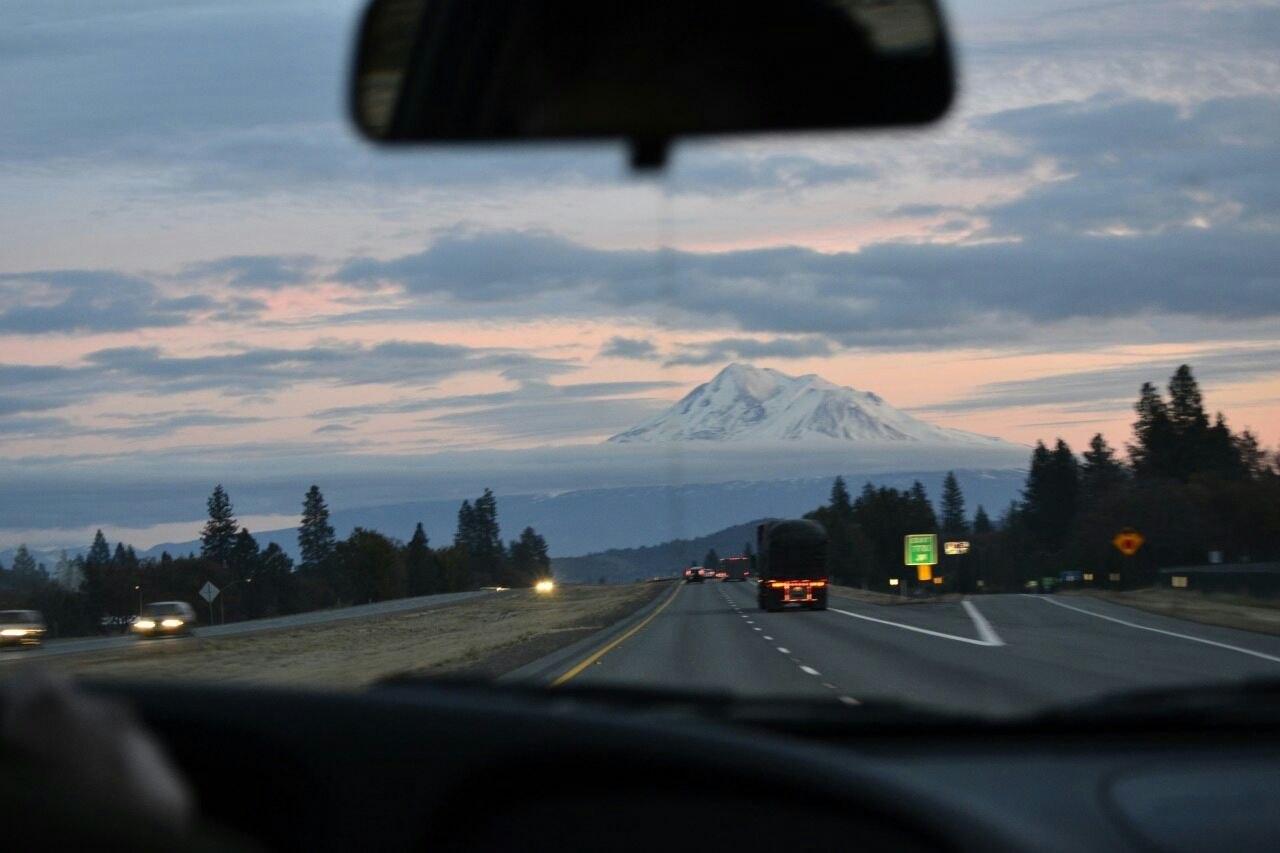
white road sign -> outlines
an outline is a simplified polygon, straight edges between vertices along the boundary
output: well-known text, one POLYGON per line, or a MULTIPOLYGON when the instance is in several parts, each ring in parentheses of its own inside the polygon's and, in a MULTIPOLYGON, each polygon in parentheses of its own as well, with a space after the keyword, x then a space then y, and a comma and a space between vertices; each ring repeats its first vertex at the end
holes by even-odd
POLYGON ((214 599, 219 595, 220 589, 210 581, 207 581, 198 592, 205 600, 211 604, 214 599))

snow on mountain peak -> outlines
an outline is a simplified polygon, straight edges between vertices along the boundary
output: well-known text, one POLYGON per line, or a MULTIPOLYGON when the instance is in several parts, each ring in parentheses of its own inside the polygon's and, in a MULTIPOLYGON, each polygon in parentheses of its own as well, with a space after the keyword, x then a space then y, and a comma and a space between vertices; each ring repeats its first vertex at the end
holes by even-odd
POLYGON ((663 413, 607 440, 616 443, 683 441, 791 441, 920 442, 994 446, 1007 445, 1000 439, 934 426, 895 409, 876 394, 836 385, 814 374, 793 377, 773 369, 733 362, 663 413))

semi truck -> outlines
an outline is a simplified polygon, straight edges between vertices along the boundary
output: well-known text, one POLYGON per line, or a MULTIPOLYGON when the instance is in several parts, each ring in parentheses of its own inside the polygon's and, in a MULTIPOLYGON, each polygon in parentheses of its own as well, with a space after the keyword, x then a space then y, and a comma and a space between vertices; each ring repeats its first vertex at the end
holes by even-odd
POLYGON ((728 581, 746 581, 751 574, 751 558, 746 556, 726 557, 720 560, 720 569, 724 576, 721 580, 728 581))
POLYGON ((791 519, 768 522, 757 526, 758 581, 757 596, 760 609, 773 612, 792 605, 811 610, 827 610, 829 576, 827 567, 828 537, 824 527, 818 522, 806 519, 791 519))

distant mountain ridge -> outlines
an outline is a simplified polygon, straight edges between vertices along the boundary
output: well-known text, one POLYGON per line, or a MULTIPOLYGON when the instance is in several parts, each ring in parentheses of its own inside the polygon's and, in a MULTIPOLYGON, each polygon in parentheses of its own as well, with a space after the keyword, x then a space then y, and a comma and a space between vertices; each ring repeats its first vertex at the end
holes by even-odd
POLYGON ((732 362, 708 382, 698 386, 670 409, 606 440, 612 443, 693 441, 720 442, 747 441, 837 441, 867 443, 919 443, 995 447, 1016 447, 1000 439, 960 430, 935 426, 898 410, 876 394, 836 385, 814 374, 793 377, 773 369, 732 362))
MULTIPOLYGON (((527 524, 546 537, 553 557, 567 557, 699 536, 740 523, 744 519, 793 516, 813 509, 827 500, 833 475, 782 480, 742 480, 718 483, 690 483, 672 486, 644 486, 578 490, 553 494, 498 494, 498 513, 504 539, 514 539, 527 524)), ((460 499, 419 501, 373 506, 332 509, 331 521, 339 537, 345 538, 356 525, 406 541, 420 520, 435 547, 452 542, 460 499)), ((1018 495, 1025 475, 1021 470, 956 468, 970 512, 982 503, 994 515, 1018 495)), ((908 470, 892 473, 861 474, 847 470, 843 472, 855 494, 863 482, 903 489, 919 478, 935 501, 941 496, 942 471, 908 470)), ((273 530, 250 530, 262 549, 273 542, 297 559, 296 527, 273 530)), ((148 549, 138 548, 139 557, 158 557, 165 549, 174 557, 201 550, 198 540, 162 543, 148 549)), ((58 556, 58 549, 30 549, 51 571, 58 556)), ((2 549, 0 560, 7 569, 12 565, 13 549, 2 549)), ((67 549, 69 557, 86 552, 88 541, 67 549)))

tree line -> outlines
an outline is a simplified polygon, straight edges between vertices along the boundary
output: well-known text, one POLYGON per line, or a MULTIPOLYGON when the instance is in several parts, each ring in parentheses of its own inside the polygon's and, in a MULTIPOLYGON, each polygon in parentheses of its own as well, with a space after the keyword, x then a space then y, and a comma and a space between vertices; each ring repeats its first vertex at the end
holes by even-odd
POLYGON ((229 494, 219 483, 206 501, 207 518, 200 535, 200 554, 140 558, 132 546, 118 542, 113 550, 100 529, 85 555, 69 557, 64 552, 52 570, 36 561, 25 544, 17 549, 11 570, 0 572, 0 609, 39 609, 59 636, 86 635, 102 630, 105 621, 138 613, 145 601, 185 600, 197 607, 202 619, 237 621, 412 596, 469 590, 489 586, 525 587, 551 574, 546 540, 529 526, 515 540, 502 542, 495 495, 487 488, 479 498, 461 503, 453 543, 433 548, 420 522, 406 543, 368 528, 356 527, 347 538, 338 540, 320 487, 313 484, 304 496, 297 535, 299 559, 297 563, 274 542, 262 548, 248 529, 238 523, 229 494), (197 592, 208 581, 222 590, 212 610, 197 592))
POLYGON ((937 533, 940 540, 969 540, 970 553, 956 557, 939 556, 948 588, 1004 590, 1022 589, 1027 582, 1073 570, 1118 576, 1123 587, 1153 584, 1161 567, 1204 564, 1215 551, 1224 563, 1280 559, 1280 451, 1265 452, 1251 431, 1232 432, 1221 412, 1210 419, 1191 367, 1182 364, 1171 377, 1164 395, 1152 382, 1142 385, 1136 403, 1132 437, 1122 457, 1099 432, 1080 456, 1060 437, 1051 447, 1039 441, 1032 452, 1022 493, 994 522, 981 505, 968 517, 963 493, 953 472, 946 475, 937 512, 919 481, 906 491, 866 484, 855 499, 840 476, 836 478, 827 504, 807 514, 829 530, 831 572, 837 583, 887 590, 889 578, 911 579, 903 565, 903 536, 912 533, 937 533), (1117 551, 1111 540, 1124 527, 1139 531, 1146 541, 1138 553, 1128 558, 1117 551))

